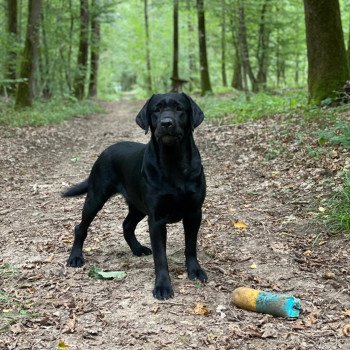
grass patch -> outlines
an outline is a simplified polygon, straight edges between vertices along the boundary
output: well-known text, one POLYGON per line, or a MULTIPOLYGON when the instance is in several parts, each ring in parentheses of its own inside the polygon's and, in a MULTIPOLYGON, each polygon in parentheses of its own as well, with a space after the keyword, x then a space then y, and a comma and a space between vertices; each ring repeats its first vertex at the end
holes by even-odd
POLYGON ((7 278, 9 279, 14 278, 19 275, 19 271, 18 270, 13 264, 9 263, 5 263, 1 265, 0 266, 0 278, 3 279, 7 278))
POLYGON ((344 178, 344 182, 343 189, 332 198, 328 203, 329 210, 326 216, 326 222, 330 232, 335 234, 337 233, 344 232, 350 240, 350 172, 346 172, 344 178))
POLYGON ((90 100, 78 101, 67 98, 60 99, 56 99, 45 101, 36 101, 33 106, 34 107, 19 109, 15 109, 12 101, 10 102, 6 102, 0 101, 0 124, 4 124, 17 127, 26 126, 36 126, 59 123, 70 118, 80 116, 84 116, 100 112, 103 112, 103 108, 95 102, 90 100))
POLYGON ((324 144, 328 144, 340 146, 350 149, 350 122, 342 120, 337 120, 334 125, 321 132, 319 142, 322 146, 324 144))
POLYGON ((248 120, 261 118, 267 116, 286 113, 298 110, 299 111, 306 107, 307 103, 307 95, 305 91, 298 90, 294 91, 287 91, 282 94, 284 95, 275 95, 264 93, 255 94, 250 95, 248 102, 244 93, 237 93, 233 95, 220 97, 214 96, 210 96, 197 100, 200 107, 204 110, 205 114, 208 119, 218 119, 228 117, 230 122, 235 123, 240 123, 248 120))
POLYGON ((24 305, 23 303, 16 301, 14 297, 10 296, 9 294, 2 290, 0 290, 0 332, 4 332, 12 325, 17 323, 20 319, 30 318, 39 316, 28 309, 30 305, 24 305))
MULTIPOLYGON (((38 316, 38 315, 30 310, 32 302, 29 298, 25 302, 17 300, 15 296, 8 292, 4 289, 0 289, 0 332, 6 331, 12 325, 17 323, 20 319, 30 318, 38 316)), ((3 263, 5 264, 0 265, 0 281, 9 280, 17 277, 20 273, 18 269, 12 264, 8 263, 3 263)))

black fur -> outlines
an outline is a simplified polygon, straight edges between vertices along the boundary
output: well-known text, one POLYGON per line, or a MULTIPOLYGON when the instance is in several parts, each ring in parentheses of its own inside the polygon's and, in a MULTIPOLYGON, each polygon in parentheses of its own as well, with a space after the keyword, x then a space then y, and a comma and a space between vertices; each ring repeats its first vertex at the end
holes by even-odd
POLYGON ((166 224, 183 221, 185 236, 185 249, 186 265, 189 278, 206 282, 208 277, 197 261, 197 236, 201 221, 202 212, 201 208, 205 197, 205 179, 199 152, 195 144, 192 132, 204 119, 203 113, 193 100, 185 94, 170 93, 153 95, 137 115, 136 122, 146 133, 151 129, 151 139, 148 144, 129 142, 119 142, 106 149, 98 158, 93 166, 88 179, 66 191, 63 195, 67 197, 87 193, 80 224, 76 226, 74 243, 67 264, 72 267, 81 267, 84 263, 82 248, 89 226, 98 212, 112 195, 119 193, 124 196, 129 208, 129 212, 123 223, 124 236, 133 253, 138 256, 153 254, 155 266, 155 286, 152 294, 159 299, 167 299, 174 295, 169 275, 166 253, 166 241, 167 237, 166 224), (152 250, 140 244, 135 236, 136 225, 147 215, 149 227, 152 250))

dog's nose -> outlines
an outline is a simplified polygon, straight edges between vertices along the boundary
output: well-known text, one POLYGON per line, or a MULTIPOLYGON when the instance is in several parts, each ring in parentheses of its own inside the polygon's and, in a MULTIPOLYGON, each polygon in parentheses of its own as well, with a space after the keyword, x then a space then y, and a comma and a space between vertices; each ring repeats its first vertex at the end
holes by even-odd
POLYGON ((161 120, 161 127, 164 128, 168 129, 173 127, 174 125, 174 121, 170 118, 165 118, 161 120))

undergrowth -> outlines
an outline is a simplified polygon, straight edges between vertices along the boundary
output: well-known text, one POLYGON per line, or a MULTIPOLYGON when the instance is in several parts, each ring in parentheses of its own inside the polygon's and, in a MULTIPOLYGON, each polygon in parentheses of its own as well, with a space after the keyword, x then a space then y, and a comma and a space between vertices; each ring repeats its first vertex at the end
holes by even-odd
MULTIPOLYGON (((19 320, 29 318, 35 317, 38 315, 31 311, 32 301, 28 299, 26 301, 18 300, 14 294, 4 289, 0 288, 0 332, 4 332, 12 325, 16 324, 19 320)), ((20 274, 17 268, 13 265, 9 263, 5 263, 0 266, 0 279, 3 281, 16 278, 20 274)))
POLYGON ((78 101, 67 98, 60 99, 54 99, 46 101, 35 101, 34 106, 29 108, 15 109, 12 101, 0 101, 0 124, 4 124, 18 127, 23 126, 36 126, 59 123, 67 119, 77 116, 84 116, 104 111, 103 108, 95 102, 90 100, 78 101))
POLYGON ((330 232, 333 233, 345 232, 350 240, 350 172, 346 172, 344 176, 344 184, 342 190, 329 200, 328 203, 329 210, 326 216, 326 222, 330 232))
POLYGON ((200 106, 205 112, 206 117, 209 119, 219 119, 224 118, 233 123, 240 123, 248 120, 260 118, 277 114, 287 113, 298 110, 299 111, 306 106, 307 102, 306 92, 302 90, 285 91, 283 95, 277 94, 258 93, 253 95, 247 100, 245 93, 237 93, 221 97, 215 96, 210 96, 202 98, 197 101, 200 106))
POLYGON ((320 137, 319 142, 322 145, 327 143, 333 145, 341 146, 350 149, 350 122, 345 120, 337 120, 334 124, 334 125, 326 129, 320 133, 320 137))

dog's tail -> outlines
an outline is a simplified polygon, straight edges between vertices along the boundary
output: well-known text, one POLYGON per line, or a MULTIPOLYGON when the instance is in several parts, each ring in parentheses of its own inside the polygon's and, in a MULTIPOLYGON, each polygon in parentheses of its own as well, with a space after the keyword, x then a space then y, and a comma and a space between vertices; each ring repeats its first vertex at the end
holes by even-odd
POLYGON ((62 194, 62 197, 67 197, 78 196, 87 193, 88 189, 88 179, 87 179, 82 182, 70 188, 62 194))

